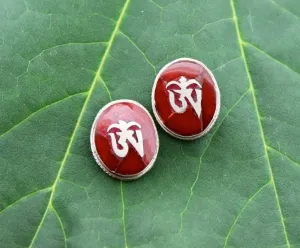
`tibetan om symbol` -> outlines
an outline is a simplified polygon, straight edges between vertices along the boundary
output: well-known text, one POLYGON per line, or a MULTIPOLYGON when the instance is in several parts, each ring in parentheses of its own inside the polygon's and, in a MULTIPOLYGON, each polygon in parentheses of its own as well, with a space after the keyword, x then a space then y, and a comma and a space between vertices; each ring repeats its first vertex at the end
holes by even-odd
POLYGON ((136 130, 134 131, 129 129, 130 127, 135 126, 141 129, 141 125, 136 122, 132 121, 128 123, 122 120, 119 120, 118 123, 111 124, 108 128, 107 131, 111 139, 112 143, 112 147, 114 152, 117 156, 122 158, 127 156, 129 149, 128 142, 132 145, 141 157, 145 156, 144 155, 143 139, 141 130, 136 130), (120 130, 114 133, 110 132, 110 130, 114 128, 120 130), (135 139, 134 134, 136 134, 136 138, 135 139), (117 140, 116 135, 119 136, 117 140), (119 148, 118 146, 119 143, 119 148))
POLYGON ((169 94, 169 100, 170 104, 175 112, 178 113, 184 113, 186 110, 188 105, 187 101, 191 104, 197 115, 199 119, 201 114, 202 109, 201 105, 202 97, 202 87, 200 83, 197 80, 193 79, 188 80, 184 77, 180 77, 179 82, 177 81, 171 81, 166 85, 166 89, 167 88, 172 85, 175 85, 179 87, 179 89, 168 90, 169 94), (179 94, 179 100, 182 106, 178 106, 175 101, 175 96, 174 92, 178 94, 179 94), (191 85, 192 85, 194 84, 200 88, 198 89, 193 89, 187 87, 191 85), (195 90, 196 94, 196 100, 194 100, 192 96, 193 90, 195 90))

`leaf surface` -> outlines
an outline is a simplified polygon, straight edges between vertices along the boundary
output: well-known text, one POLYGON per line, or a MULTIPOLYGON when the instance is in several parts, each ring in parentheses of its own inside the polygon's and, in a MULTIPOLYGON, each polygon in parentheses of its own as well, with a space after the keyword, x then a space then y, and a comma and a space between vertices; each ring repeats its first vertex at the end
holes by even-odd
POLYGON ((18 247, 196 247, 300 248, 300 243, 300 101, 300 2, 296 0, 115 0, 60 0, 1 0, 0 5, 0 81, 0 246, 5 248, 18 247), (131 99, 138 101, 151 110, 151 89, 156 74, 165 63, 180 57, 190 57, 201 60, 213 70, 220 87, 222 98, 221 114, 212 131, 198 141, 184 142, 172 138, 159 129, 161 147, 155 166, 145 177, 133 182, 120 182, 109 177, 96 165, 89 148, 89 134, 93 119, 102 106, 112 100, 131 99))

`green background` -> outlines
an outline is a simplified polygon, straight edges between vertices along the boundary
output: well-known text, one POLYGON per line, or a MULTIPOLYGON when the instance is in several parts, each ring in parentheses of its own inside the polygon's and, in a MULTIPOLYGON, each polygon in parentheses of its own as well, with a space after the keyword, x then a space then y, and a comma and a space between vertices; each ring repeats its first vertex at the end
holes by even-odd
POLYGON ((19 247, 132 247, 149 248, 153 247, 238 248, 300 248, 300 42, 300 0, 80 0, 0 0, 0 248, 19 247), (138 101, 151 111, 151 91, 155 75, 163 65, 178 57, 191 57, 203 61, 214 73, 221 91, 222 103, 219 119, 210 133, 197 141, 185 142, 172 138, 159 128, 160 150, 155 166, 145 177, 133 182, 122 182, 109 178, 96 164, 89 148, 89 134, 93 119, 100 108, 111 100, 126 98, 138 101))

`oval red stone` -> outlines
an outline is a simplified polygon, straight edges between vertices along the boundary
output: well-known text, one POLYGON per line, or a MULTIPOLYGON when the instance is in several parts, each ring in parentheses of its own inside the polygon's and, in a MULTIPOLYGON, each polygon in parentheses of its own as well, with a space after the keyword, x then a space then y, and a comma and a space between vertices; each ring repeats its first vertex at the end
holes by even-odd
POLYGON ((195 139, 201 137, 211 129, 217 118, 220 110, 220 92, 216 81, 211 71, 201 62, 193 59, 183 58, 172 61, 161 69, 155 80, 152 92, 152 105, 155 116, 157 120, 164 130, 175 137, 182 139, 195 139))
POLYGON ((159 145, 159 141, 156 128, 153 119, 147 110, 137 102, 129 100, 120 100, 109 103, 100 110, 96 117, 92 127, 90 140, 91 142, 91 148, 95 159, 102 169, 115 178, 126 180, 135 179, 141 176, 151 169, 157 156, 159 145))

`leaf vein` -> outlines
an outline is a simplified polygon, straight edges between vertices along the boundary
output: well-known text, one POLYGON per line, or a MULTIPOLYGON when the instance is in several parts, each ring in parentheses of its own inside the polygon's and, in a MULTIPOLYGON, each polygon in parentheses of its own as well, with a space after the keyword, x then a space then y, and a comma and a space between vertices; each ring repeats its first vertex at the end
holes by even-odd
POLYGON ((125 248, 128 248, 127 238, 127 234, 125 222, 125 207, 124 196, 123 183, 121 180, 120 186, 121 190, 121 194, 122 210, 122 218, 123 228, 124 238, 125 248))
POLYGON ((282 10, 282 11, 287 13, 291 15, 300 20, 300 17, 294 13, 287 9, 282 6, 273 0, 271 0, 272 5, 273 4, 278 8, 282 10))
MULTIPOLYGON (((107 42, 103 41, 99 41, 101 42, 70 42, 68 43, 55 45, 51 47, 49 47, 43 50, 39 53, 33 57, 28 61, 26 71, 21 74, 17 77, 17 80, 22 76, 28 72, 31 62, 43 54, 43 53, 56 48, 61 47, 73 45, 85 45, 92 44, 90 45, 97 44, 107 44, 107 42)), ((25 58, 21 56, 21 55, 16 52, 14 52, 18 55, 25 59, 25 58)))
POLYGON ((143 56, 147 62, 153 69, 155 74, 156 74, 156 70, 155 65, 154 66, 146 55, 145 52, 142 51, 136 43, 136 42, 133 41, 128 35, 123 32, 124 31, 119 30, 119 34, 120 33, 127 38, 130 43, 132 43, 132 44, 143 56))
POLYGON ((150 2, 151 2, 160 9, 162 10, 164 7, 160 5, 155 1, 154 0, 150 0, 150 2))
POLYGON ((229 18, 224 18, 208 23, 207 22, 204 26, 203 24, 203 27, 194 33, 192 34, 192 38, 193 37, 207 28, 207 26, 208 26, 219 23, 219 22, 223 23, 227 21, 232 21, 232 17, 227 17, 229 18))
POLYGON ((237 57, 232 59, 219 66, 212 70, 212 71, 216 71, 224 68, 229 64, 237 60, 241 59, 241 56, 239 56, 237 57))
POLYGON ((67 248, 67 236, 62 222, 61 218, 60 218, 58 213, 54 207, 53 208, 53 204, 52 207, 51 205, 52 209, 56 216, 59 222, 63 233, 64 239, 64 244, 65 248, 67 248))
POLYGON ((242 45, 247 46, 248 46, 252 47, 265 55, 274 60, 278 63, 290 70, 299 75, 300 77, 300 73, 296 71, 288 65, 284 63, 272 56, 270 54, 254 45, 254 44, 244 41, 242 41, 242 45))
POLYGON ((16 204, 22 201, 23 200, 24 200, 31 196, 40 193, 38 192, 46 191, 51 189, 51 187, 45 187, 47 188, 40 189, 36 191, 30 193, 22 197, 14 202, 7 206, 3 209, 0 211, 0 215, 5 211, 10 208, 14 206, 16 204))
POLYGON ((58 179, 62 182, 65 182, 76 187, 80 188, 84 190, 87 196, 87 198, 90 198, 86 187, 81 186, 75 183, 70 181, 63 178, 58 179))
POLYGON ((291 158, 290 157, 279 150, 273 147, 269 146, 267 146, 267 149, 272 150, 277 153, 284 157, 288 160, 294 164, 298 166, 300 166, 300 164, 293 159, 291 158))
POLYGON ((54 105, 61 103, 61 102, 78 95, 83 95, 88 93, 86 92, 79 92, 81 93, 76 93, 63 98, 54 102, 48 104, 30 114, 22 120, 0 135, 0 138, 8 133, 19 126, 27 120, 33 116, 37 114, 45 109, 46 109, 54 105))
POLYGON ((231 226, 227 235, 226 235, 224 244, 223 248, 225 248, 226 247, 230 236, 231 236, 233 229, 240 218, 242 214, 247 207, 254 199, 265 187, 271 183, 271 181, 269 181, 269 182, 260 187, 246 202, 242 208, 237 215, 231 226))

